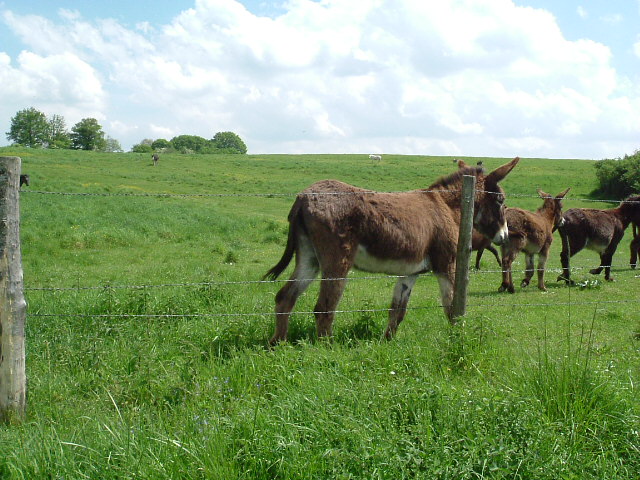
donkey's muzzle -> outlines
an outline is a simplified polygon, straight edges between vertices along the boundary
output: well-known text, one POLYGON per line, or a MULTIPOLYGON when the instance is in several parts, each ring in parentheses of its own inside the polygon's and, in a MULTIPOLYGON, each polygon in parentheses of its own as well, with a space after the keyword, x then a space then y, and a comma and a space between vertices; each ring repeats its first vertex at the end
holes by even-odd
POLYGON ((552 232, 554 232, 558 229, 564 227, 565 223, 564 217, 561 217, 559 221, 555 223, 555 224, 552 229, 552 232))
POLYGON ((509 237, 507 223, 505 222, 502 227, 496 234, 492 240, 492 242, 496 244, 497 245, 501 245, 507 242, 507 241, 509 237))

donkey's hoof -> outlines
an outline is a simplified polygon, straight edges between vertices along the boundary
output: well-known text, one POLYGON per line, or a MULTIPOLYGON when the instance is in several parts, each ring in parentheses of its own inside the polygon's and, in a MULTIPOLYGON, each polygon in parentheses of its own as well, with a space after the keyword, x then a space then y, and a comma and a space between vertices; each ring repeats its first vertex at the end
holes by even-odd
POLYGON ((523 279, 521 283, 521 288, 525 288, 528 287, 528 286, 530 282, 529 280, 523 279))
POLYGON ((595 275, 596 275, 600 274, 602 270, 599 268, 596 268, 589 270, 589 273, 595 275))
POLYGON ((510 294, 514 294, 515 292, 515 287, 513 285, 509 285, 507 290, 510 294))
POLYGON ((612 277, 605 277, 605 280, 608 282, 613 282, 616 280, 612 277))
POLYGON ((504 284, 503 284, 499 287, 498 292, 500 293, 505 292, 507 290, 507 286, 504 284))
POLYGON ((636 265, 638 264, 635 263, 630 263, 630 268, 632 269, 636 269, 636 265))

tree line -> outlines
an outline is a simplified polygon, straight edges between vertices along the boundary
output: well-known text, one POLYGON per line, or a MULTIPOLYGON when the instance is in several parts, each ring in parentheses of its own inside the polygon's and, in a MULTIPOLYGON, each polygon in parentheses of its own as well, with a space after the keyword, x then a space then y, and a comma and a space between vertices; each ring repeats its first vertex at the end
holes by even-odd
MULTIPOLYGON (((11 120, 10 130, 6 134, 7 139, 17 145, 33 148, 53 148, 87 150, 107 152, 123 152, 121 145, 117 140, 106 135, 102 127, 95 118, 84 118, 73 126, 69 132, 64 117, 55 114, 49 117, 31 106, 16 113, 11 120)), ((217 132, 210 141, 200 136, 190 135, 179 135, 170 140, 162 139, 153 140, 147 139, 133 146, 132 151, 141 153, 154 152, 203 153, 235 153, 244 154, 248 151, 245 143, 238 135, 232 132, 217 132)))
POLYGON ((613 196, 620 199, 640 192, 640 150, 636 150, 632 155, 626 155, 622 158, 610 159, 606 159, 595 164, 596 170, 596 175, 599 183, 599 187, 596 193, 605 196, 613 196))

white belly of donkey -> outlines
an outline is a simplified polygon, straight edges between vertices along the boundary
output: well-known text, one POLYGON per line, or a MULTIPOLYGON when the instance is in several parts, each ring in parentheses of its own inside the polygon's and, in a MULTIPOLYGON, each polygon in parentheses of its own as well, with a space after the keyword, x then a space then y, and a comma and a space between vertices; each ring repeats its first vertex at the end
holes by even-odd
POLYGON ((410 262, 402 260, 392 259, 387 259, 376 257, 368 253, 367 248, 359 244, 355 260, 355 268, 368 272, 381 273, 385 273, 389 275, 411 275, 427 271, 431 269, 431 263, 428 257, 419 262, 410 262))

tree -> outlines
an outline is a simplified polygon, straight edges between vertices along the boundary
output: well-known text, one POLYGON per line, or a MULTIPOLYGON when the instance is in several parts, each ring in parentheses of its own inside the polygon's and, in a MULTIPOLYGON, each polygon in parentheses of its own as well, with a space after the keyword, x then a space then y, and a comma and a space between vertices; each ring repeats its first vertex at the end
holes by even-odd
POLYGON ((72 128, 71 138, 72 144, 72 148, 86 150, 104 150, 106 146, 105 134, 97 120, 93 118, 84 118, 72 128))
POLYGON ((632 155, 625 155, 624 158, 610 159, 603 160, 594 164, 599 185, 597 192, 605 196, 613 196, 621 199, 639 191, 640 191, 640 150, 636 150, 632 155))
POLYGON ((10 131, 6 133, 7 139, 24 146, 33 147, 43 147, 49 140, 49 124, 44 114, 32 107, 19 111, 11 120, 11 124, 10 131))
POLYGON ((48 135, 49 139, 49 148, 70 148, 71 144, 71 139, 66 128, 66 122, 62 116, 55 114, 48 119, 49 129, 48 135))
POLYGON ((106 136, 104 152, 117 153, 121 153, 124 151, 123 150, 119 141, 111 137, 107 136, 106 136))
POLYGON ((233 153, 246 154, 247 148, 245 144, 241 138, 236 134, 232 132, 219 132, 214 135, 212 142, 216 149, 218 149, 228 153, 233 153))
POLYGON ((179 135, 181 136, 174 137, 171 141, 171 143, 176 150, 182 153, 194 152, 195 153, 204 153, 211 148, 210 142, 204 138, 199 136, 191 135, 179 135))
POLYGON ((164 139, 156 139, 151 145, 154 151, 155 150, 162 150, 166 149, 171 148, 171 144, 168 140, 164 139))
POLYGON ((132 152, 137 153, 149 153, 153 152, 153 150, 152 146, 146 143, 139 143, 141 144, 137 144, 132 147, 132 152))

